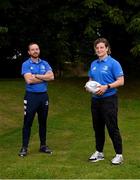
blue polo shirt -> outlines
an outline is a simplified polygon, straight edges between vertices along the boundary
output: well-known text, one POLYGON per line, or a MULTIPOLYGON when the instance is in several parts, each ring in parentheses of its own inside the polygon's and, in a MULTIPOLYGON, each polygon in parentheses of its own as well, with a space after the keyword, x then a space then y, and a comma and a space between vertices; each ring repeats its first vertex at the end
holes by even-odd
MULTIPOLYGON (((22 70, 21 74, 23 75, 27 73, 35 74, 39 74, 42 75, 49 71, 52 71, 52 69, 48 63, 49 62, 44 61, 46 60, 39 59, 37 63, 32 61, 30 57, 29 59, 25 61, 22 65, 22 70)), ((26 84, 26 91, 33 92, 46 92, 48 88, 48 85, 46 81, 43 81, 43 82, 35 84, 26 84)))
MULTIPOLYGON (((102 85, 106 85, 112 83, 117 80, 117 78, 124 75, 123 72, 122 68, 119 62, 114 59, 109 55, 105 59, 101 60, 97 59, 92 62, 90 68, 88 75, 89 77, 98 82, 102 85)), ((95 98, 101 98, 113 95, 114 94, 116 94, 117 90, 116 88, 109 88, 104 94, 100 96, 94 95, 95 98)))

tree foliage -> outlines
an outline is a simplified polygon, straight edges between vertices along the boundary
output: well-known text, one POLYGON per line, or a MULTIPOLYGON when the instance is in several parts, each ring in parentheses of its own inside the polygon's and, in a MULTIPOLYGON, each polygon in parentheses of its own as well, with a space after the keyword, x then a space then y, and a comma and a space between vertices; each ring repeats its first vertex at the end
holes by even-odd
POLYGON ((140 7, 140 1, 138 0, 89 0, 68 0, 64 2, 56 0, 40 0, 42 1, 34 0, 1 0, 0 3, 0 40, 1 42, 0 47, 5 46, 10 46, 21 49, 25 51, 28 43, 31 41, 37 41, 41 46, 43 55, 48 57, 56 67, 65 61, 81 61, 85 63, 93 56, 92 43, 97 37, 106 37, 110 42, 116 55, 129 58, 130 55, 136 57, 140 57, 140 15, 139 11, 140 7), (2 28, 6 28, 4 33, 2 28))

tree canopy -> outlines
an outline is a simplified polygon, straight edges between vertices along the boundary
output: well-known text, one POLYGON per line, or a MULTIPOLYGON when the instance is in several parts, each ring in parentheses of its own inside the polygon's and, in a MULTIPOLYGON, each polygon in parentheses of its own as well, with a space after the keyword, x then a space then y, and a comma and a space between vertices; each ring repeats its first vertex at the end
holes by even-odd
POLYGON ((92 42, 99 37, 104 37, 108 39, 111 45, 113 54, 120 59, 127 61, 133 59, 137 59, 139 62, 140 50, 140 1, 138 0, 88 0, 68 0, 64 2, 56 0, 0 0, 0 48, 12 47, 14 49, 19 49, 26 55, 27 46, 29 42, 34 41, 39 43, 42 49, 42 54, 50 59, 56 68, 65 61, 80 61, 86 63, 88 63, 93 55, 93 51, 92 42))

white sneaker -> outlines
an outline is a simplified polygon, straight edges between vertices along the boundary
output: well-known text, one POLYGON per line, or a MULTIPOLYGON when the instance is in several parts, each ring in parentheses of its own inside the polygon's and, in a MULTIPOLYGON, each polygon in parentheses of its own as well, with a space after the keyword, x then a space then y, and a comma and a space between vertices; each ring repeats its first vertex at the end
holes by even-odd
POLYGON ((124 163, 123 162, 123 158, 122 154, 116 154, 116 156, 111 160, 112 164, 117 165, 124 163))
POLYGON ((96 152, 92 154, 92 156, 88 159, 92 162, 96 162, 102 160, 104 160, 104 154, 102 152, 96 151, 96 152))

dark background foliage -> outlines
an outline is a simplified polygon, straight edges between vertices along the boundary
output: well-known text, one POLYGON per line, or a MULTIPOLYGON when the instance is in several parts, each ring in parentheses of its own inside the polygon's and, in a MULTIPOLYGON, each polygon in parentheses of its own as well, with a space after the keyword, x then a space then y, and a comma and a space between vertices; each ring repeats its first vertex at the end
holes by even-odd
MULTIPOLYGON (((83 63, 87 68, 94 57, 95 58, 92 45, 94 40, 99 37, 104 37, 108 39, 112 48, 112 56, 120 61, 127 75, 140 71, 140 11, 139 13, 140 4, 140 0, 87 0, 68 0, 64 2, 56 0, 0 0, 0 64, 1 66, 0 77, 19 77, 20 75, 21 63, 28 57, 27 50, 28 44, 33 41, 39 43, 41 50, 41 56, 49 61, 55 72, 61 72, 64 68, 64 62, 79 63, 83 63)), ((61 73, 57 74, 61 76, 61 73)))

